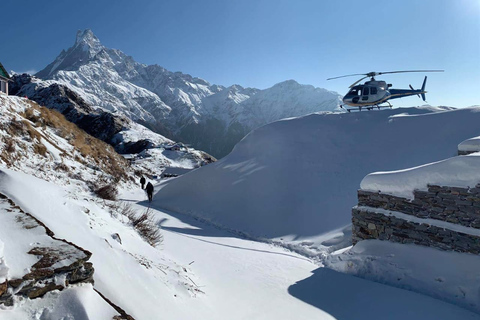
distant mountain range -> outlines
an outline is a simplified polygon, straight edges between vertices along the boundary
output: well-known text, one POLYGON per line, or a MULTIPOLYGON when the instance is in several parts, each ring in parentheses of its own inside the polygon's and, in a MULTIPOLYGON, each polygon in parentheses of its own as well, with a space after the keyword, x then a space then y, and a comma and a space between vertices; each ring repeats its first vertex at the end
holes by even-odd
POLYGON ((115 114, 124 115, 171 139, 188 143, 217 157, 221 157, 229 153, 235 144, 253 129, 268 123, 287 117, 298 116, 319 111, 328 111, 336 109, 340 100, 340 94, 308 85, 302 85, 293 80, 282 82, 264 90, 252 88, 244 88, 238 85, 227 87, 212 84, 202 79, 178 72, 171 72, 157 65, 147 65, 139 63, 119 50, 106 48, 89 29, 77 32, 75 44, 66 51, 64 49, 53 62, 35 75, 43 80, 54 80, 76 92, 92 107, 98 107, 115 114))

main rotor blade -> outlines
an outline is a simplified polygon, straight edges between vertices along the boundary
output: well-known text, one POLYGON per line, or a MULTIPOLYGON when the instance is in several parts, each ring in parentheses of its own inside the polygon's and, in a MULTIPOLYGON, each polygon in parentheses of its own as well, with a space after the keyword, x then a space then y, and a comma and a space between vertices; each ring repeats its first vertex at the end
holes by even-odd
POLYGON ((339 77, 328 78, 327 80, 337 79, 340 78, 354 76, 358 76, 367 75, 365 74, 350 74, 352 75, 337 76, 339 77))
POLYGON ((378 72, 377 75, 387 74, 398 73, 418 72, 444 72, 444 70, 408 70, 404 71, 400 71, 382 72, 378 72))
POLYGON ((369 77, 368 75, 358 80, 348 87, 350 88, 354 87, 354 86, 363 80, 369 77))
POLYGON ((400 73, 419 72, 444 72, 444 70, 406 70, 404 71, 400 71, 380 72, 372 72, 360 74, 355 74, 340 76, 326 79, 329 80, 331 80, 345 77, 356 76, 362 76, 373 77, 379 75, 385 74, 400 73))

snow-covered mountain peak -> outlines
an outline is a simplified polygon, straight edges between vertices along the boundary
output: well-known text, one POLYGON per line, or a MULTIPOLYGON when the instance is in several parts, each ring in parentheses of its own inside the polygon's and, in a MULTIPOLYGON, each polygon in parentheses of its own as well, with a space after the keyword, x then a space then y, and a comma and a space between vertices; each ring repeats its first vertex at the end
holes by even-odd
POLYGON ((66 51, 64 49, 55 60, 45 68, 37 73, 36 76, 45 79, 50 79, 54 78, 55 73, 62 70, 69 71, 78 70, 82 66, 94 59, 97 54, 106 49, 100 42, 100 40, 95 36, 91 30, 87 29, 77 31, 76 40, 73 46, 66 51))
POLYGON ((336 109, 341 97, 336 93, 308 85, 303 85, 293 80, 288 80, 264 90, 245 88, 237 84, 227 87, 211 84, 206 80, 181 72, 172 72, 156 64, 152 65, 141 64, 120 50, 105 47, 90 29, 77 31, 75 44, 66 51, 62 51, 56 60, 35 75, 45 80, 55 80, 81 95, 89 105, 100 107, 107 111, 121 113, 135 121, 145 124, 172 139, 182 141, 204 150, 218 157, 228 154, 236 143, 254 128, 282 118, 303 115, 319 111, 330 111, 336 109))
POLYGON ((79 30, 77 31, 76 40, 74 47, 80 47, 84 50, 89 52, 91 58, 104 48, 100 41, 93 33, 90 29, 83 30, 85 31, 79 30))
POLYGON ((273 86, 272 88, 280 88, 293 87, 297 87, 301 85, 296 81, 292 79, 290 79, 278 83, 273 86))

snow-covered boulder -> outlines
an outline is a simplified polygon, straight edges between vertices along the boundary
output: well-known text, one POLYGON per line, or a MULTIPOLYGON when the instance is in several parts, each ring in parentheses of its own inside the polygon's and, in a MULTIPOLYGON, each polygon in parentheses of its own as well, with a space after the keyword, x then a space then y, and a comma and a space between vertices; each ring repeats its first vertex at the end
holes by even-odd
POLYGON ((480 136, 478 136, 462 141, 458 146, 458 154, 460 155, 464 155, 476 152, 480 152, 480 136))
POLYGON ((413 200, 414 194, 414 190, 427 191, 429 185, 456 187, 465 188, 473 188, 480 183, 480 154, 476 153, 468 156, 459 156, 440 161, 411 168, 387 172, 375 172, 367 175, 361 182, 360 186, 362 190, 373 191, 380 191, 384 193, 413 200))

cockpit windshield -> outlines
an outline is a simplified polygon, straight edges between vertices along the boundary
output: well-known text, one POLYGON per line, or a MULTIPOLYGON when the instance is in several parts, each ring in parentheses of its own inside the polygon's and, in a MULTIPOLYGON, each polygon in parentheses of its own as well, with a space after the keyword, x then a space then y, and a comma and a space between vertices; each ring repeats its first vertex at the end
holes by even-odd
POLYGON ((362 86, 356 86, 352 88, 347 94, 347 95, 360 96, 362 95, 362 86))

